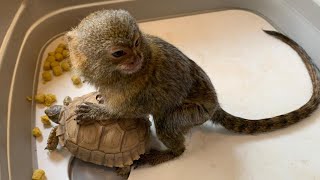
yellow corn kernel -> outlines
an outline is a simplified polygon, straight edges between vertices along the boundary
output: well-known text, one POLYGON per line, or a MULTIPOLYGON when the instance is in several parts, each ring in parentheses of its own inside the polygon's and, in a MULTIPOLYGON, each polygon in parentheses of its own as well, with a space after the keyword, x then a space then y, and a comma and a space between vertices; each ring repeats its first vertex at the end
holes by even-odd
POLYGON ((55 51, 55 53, 62 53, 62 52, 64 49, 65 48, 57 47, 55 51))
POLYGON ((42 117, 41 115, 41 122, 45 125, 51 125, 51 122, 48 116, 47 115, 43 115, 42 117))
POLYGON ((34 137, 40 137, 42 134, 39 128, 37 127, 35 127, 34 129, 33 127, 32 134, 34 137))
POLYGON ((52 94, 49 94, 45 95, 45 100, 44 105, 49 107, 50 106, 55 102, 56 102, 56 96, 52 94))
POLYGON ((45 171, 41 169, 37 169, 33 171, 32 180, 44 180, 45 178, 45 171))
POLYGON ((50 67, 51 65, 51 68, 55 67, 60 65, 60 63, 56 61, 52 61, 54 62, 51 62, 50 67))
POLYGON ((45 95, 43 94, 38 94, 35 96, 35 100, 37 103, 41 103, 41 104, 45 102, 45 95))
POLYGON ((48 81, 52 80, 52 76, 50 72, 49 71, 45 71, 42 73, 42 77, 44 81, 48 81))
POLYGON ((61 63, 61 68, 65 71, 70 71, 70 64, 66 61, 65 61, 61 63))
POLYGON ((58 48, 66 49, 66 44, 60 43, 58 46, 58 48))
POLYGON ((62 53, 63 57, 65 58, 69 57, 69 50, 63 50, 62 53))
POLYGON ((50 93, 45 96, 48 96, 54 98, 56 101, 56 96, 53 94, 50 93))
POLYGON ((43 67, 44 70, 50 70, 51 68, 50 64, 52 64, 48 61, 45 61, 43 67))
POLYGON ((60 63, 56 61, 52 61, 54 62, 51 62, 50 67, 51 65, 51 69, 52 69, 57 66, 60 66, 60 63))
POLYGON ((63 72, 61 67, 60 66, 57 66, 53 67, 52 71, 53 69, 53 73, 55 76, 59 76, 62 75, 63 72))
POLYGON ((56 53, 55 56, 56 60, 60 62, 61 61, 63 60, 63 55, 60 53, 56 53))
POLYGON ((48 56, 54 56, 55 54, 55 52, 50 52, 49 51, 48 56))
POLYGON ((51 55, 47 57, 46 61, 50 62, 54 62, 55 60, 55 55, 51 55))
POLYGON ((79 77, 75 75, 71 77, 71 79, 74 85, 78 85, 81 84, 81 80, 80 77, 79 77))

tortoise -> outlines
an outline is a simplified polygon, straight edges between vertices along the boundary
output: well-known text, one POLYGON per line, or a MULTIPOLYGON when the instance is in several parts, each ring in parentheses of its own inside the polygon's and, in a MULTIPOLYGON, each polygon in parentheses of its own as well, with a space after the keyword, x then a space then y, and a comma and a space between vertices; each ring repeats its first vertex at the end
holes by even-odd
POLYGON ((144 154, 149 141, 150 129, 150 122, 147 117, 143 118, 120 119, 104 121, 97 121, 92 124, 86 125, 79 125, 75 119, 75 111, 76 107, 84 102, 103 103, 101 96, 96 91, 73 99, 72 101, 69 96, 64 99, 64 105, 54 105, 45 110, 46 115, 55 123, 60 124, 52 129, 48 139, 46 149, 51 150, 55 150, 58 144, 68 149, 73 156, 84 161, 106 166, 116 168, 117 174, 128 178, 133 161, 138 160, 142 154, 144 154))

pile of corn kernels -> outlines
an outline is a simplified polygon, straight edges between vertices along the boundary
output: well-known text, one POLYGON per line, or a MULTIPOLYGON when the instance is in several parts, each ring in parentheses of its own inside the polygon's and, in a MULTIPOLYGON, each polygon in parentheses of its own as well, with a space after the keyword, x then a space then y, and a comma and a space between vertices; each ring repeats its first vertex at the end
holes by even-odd
MULTIPOLYGON (((42 79, 44 83, 51 81, 53 78, 53 76, 59 76, 66 72, 71 71, 71 64, 69 58, 69 52, 68 48, 65 44, 61 43, 53 51, 48 53, 48 54, 43 65, 42 79)), ((37 104, 42 104, 47 107, 52 106, 57 100, 54 94, 49 93, 47 94, 38 94, 33 97, 28 96, 26 100, 30 101, 34 100, 37 104)), ((33 173, 32 180, 41 180, 45 179, 45 174, 44 170, 40 169, 36 169, 33 173)), ((47 115, 41 116, 41 121, 44 126, 51 126, 51 121, 47 115)), ((32 130, 32 135, 36 138, 41 137, 42 133, 39 127, 34 127, 32 130)), ((80 85, 82 82, 80 77, 76 75, 71 76, 71 80, 74 85, 80 85)))
POLYGON ((56 48, 54 52, 49 52, 44 64, 43 67, 42 79, 46 82, 52 80, 52 77, 51 70, 54 76, 58 76, 62 75, 64 71, 70 71, 71 67, 71 66, 68 56, 69 58, 69 51, 66 45, 61 43, 56 48))

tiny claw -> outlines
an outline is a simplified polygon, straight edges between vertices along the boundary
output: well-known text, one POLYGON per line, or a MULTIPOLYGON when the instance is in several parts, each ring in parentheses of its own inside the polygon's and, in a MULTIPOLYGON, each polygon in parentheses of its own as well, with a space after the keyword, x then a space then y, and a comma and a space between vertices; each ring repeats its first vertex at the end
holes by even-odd
POLYGON ((85 104, 80 104, 82 105, 78 105, 76 108, 78 109, 83 108, 89 108, 89 106, 85 104))
POLYGON ((76 109, 75 112, 77 114, 78 114, 85 112, 81 109, 76 109))
POLYGON ((95 103, 90 102, 85 102, 82 104, 88 105, 86 106, 91 105, 95 103))
POLYGON ((83 114, 79 114, 76 116, 76 120, 78 120, 79 121, 83 119, 83 114))

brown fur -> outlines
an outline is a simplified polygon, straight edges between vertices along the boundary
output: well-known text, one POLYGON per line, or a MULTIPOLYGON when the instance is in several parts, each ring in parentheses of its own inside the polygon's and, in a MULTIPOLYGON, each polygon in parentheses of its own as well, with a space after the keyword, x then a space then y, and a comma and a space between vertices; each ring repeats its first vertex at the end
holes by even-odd
POLYGON ((199 66, 171 44, 157 37, 145 34, 140 31, 134 19, 128 12, 121 10, 104 10, 92 14, 83 20, 80 25, 67 34, 70 51, 71 62, 79 73, 84 77, 86 81, 95 86, 104 97, 105 105, 91 105, 85 104, 79 107, 77 114, 77 120, 84 122, 94 119, 101 119, 145 116, 149 114, 153 114, 157 137, 168 147, 167 151, 153 151, 141 157, 140 164, 148 163, 154 165, 170 160, 182 154, 185 149, 184 140, 184 134, 193 127, 201 124, 211 118, 214 122, 222 125, 228 129, 236 132, 247 133, 264 132, 288 126, 309 115, 317 106, 319 102, 319 81, 311 61, 309 57, 301 47, 287 37, 279 33, 272 31, 265 32, 287 43, 299 53, 307 68, 312 79, 314 93, 309 102, 301 108, 288 114, 259 121, 253 121, 233 116, 220 108, 214 87, 206 74, 199 66), (109 47, 117 46, 120 41, 125 48, 141 54, 143 60, 141 68, 137 72, 129 74, 122 72, 104 50, 109 47), (135 31, 141 36, 141 44, 138 48, 134 47, 135 31))

